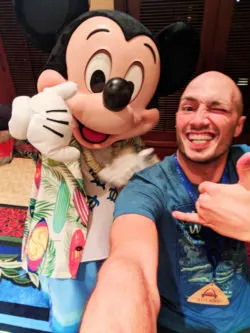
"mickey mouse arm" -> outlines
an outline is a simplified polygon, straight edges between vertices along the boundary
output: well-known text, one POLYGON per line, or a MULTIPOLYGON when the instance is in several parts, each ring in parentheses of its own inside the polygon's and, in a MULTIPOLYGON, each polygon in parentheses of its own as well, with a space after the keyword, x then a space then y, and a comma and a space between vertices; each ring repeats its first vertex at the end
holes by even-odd
POLYGON ((111 164, 102 169, 98 174, 98 175, 102 180, 119 188, 120 188, 126 185, 131 177, 133 176, 135 172, 138 172, 144 169, 153 165, 159 161, 158 157, 154 153, 154 149, 152 148, 144 149, 137 153, 134 151, 133 146, 122 150, 118 157, 113 160, 111 164))
POLYGON ((28 139, 29 142, 44 155, 56 161, 65 162, 73 161, 79 159, 80 155, 79 150, 73 147, 68 147, 72 138, 72 115, 65 101, 75 93, 77 88, 76 84, 72 82, 66 82, 56 86, 44 90, 44 91, 30 98, 26 96, 17 97, 13 102, 13 110, 11 119, 9 123, 10 131, 11 135, 18 139, 28 139))

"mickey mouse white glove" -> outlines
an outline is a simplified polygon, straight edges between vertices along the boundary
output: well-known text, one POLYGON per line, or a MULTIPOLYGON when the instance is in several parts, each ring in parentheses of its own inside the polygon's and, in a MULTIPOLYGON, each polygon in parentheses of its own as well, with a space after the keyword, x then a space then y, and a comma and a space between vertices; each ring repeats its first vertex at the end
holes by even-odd
POLYGON ((126 148, 122 150, 120 155, 113 160, 112 164, 105 167, 98 173, 98 177, 102 180, 119 188, 126 185, 131 177, 137 172, 151 166, 159 161, 158 157, 154 153, 154 149, 152 148, 144 149, 137 154, 131 146, 130 148, 126 148))
POLYGON ((73 82, 67 82, 49 88, 45 88, 43 92, 39 93, 31 98, 26 96, 21 96, 14 99, 12 106, 12 116, 9 122, 9 130, 11 135, 17 139, 27 139, 39 151, 46 156, 56 161, 65 162, 75 161, 80 158, 80 153, 78 149, 68 146, 72 137, 72 115, 65 101, 66 100, 74 95, 77 90, 77 85, 73 82))

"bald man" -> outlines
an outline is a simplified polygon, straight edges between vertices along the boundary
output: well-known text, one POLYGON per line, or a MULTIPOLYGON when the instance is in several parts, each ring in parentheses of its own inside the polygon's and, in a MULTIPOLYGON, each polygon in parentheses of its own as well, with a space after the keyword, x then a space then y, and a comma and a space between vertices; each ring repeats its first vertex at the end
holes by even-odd
MULTIPOLYGON (((200 224, 201 215, 196 214, 196 202, 199 195, 198 186, 205 181, 205 185, 232 186, 248 185, 243 173, 239 181, 236 169, 237 160, 250 148, 244 145, 232 146, 232 140, 242 132, 245 118, 242 114, 242 99, 239 89, 229 77, 217 72, 207 72, 194 79, 187 87, 182 95, 176 116, 177 148, 176 154, 167 157, 156 165, 136 174, 119 196, 116 203, 115 218, 111 233, 111 254, 100 271, 97 285, 88 304, 80 333, 167 333, 171 332, 186 333, 202 332, 211 333, 250 332, 250 282, 245 243, 235 239, 223 236, 209 228, 200 224), (181 216, 186 220, 190 219, 191 223, 183 222, 181 216), (193 223, 194 216, 197 223, 193 223)), ((231 198, 230 204, 232 212, 235 200, 231 198)), ((245 169, 242 162, 238 170, 245 169)))
MULTIPOLYGON (((196 209, 197 213, 185 213, 174 211, 172 215, 177 219, 193 223, 198 223, 211 228, 215 231, 223 235, 244 241, 250 242, 250 153, 245 153, 237 162, 236 167, 239 180, 236 184, 228 186, 228 184, 214 184, 219 181, 215 173, 207 178, 206 174, 208 170, 199 179, 199 175, 194 174, 195 179, 197 184, 201 184, 198 187, 200 194, 196 202, 196 209), (210 180, 204 182, 202 180, 210 180)), ((209 72, 201 75, 191 82, 183 95, 181 100, 185 100, 189 94, 192 94, 192 89, 199 91, 198 85, 202 82, 202 86, 200 86, 200 91, 206 99, 209 95, 207 92, 206 85, 209 90, 211 80, 206 81, 207 78, 216 79, 213 89, 220 93, 222 88, 226 90, 222 91, 221 99, 228 94, 229 100, 231 95, 232 110, 238 111, 235 114, 237 120, 235 124, 241 128, 245 120, 242 116, 243 110, 243 105, 241 93, 237 85, 229 77, 217 72, 209 72)), ((215 152, 212 154, 212 158, 224 151, 226 146, 231 144, 231 136, 225 135, 222 140, 218 141, 217 145, 212 146, 215 152)), ((181 159, 183 154, 189 156, 185 151, 178 129, 177 128, 178 148, 181 159)), ((243 147, 243 151, 248 151, 248 147, 243 147)), ((224 164, 218 161, 222 168, 224 164)), ((197 173, 197 164, 194 169, 197 173)), ((224 154, 225 159, 229 154, 224 154)), ((210 90, 211 94, 214 91, 210 90)), ((219 170, 216 167, 215 171, 219 170)))

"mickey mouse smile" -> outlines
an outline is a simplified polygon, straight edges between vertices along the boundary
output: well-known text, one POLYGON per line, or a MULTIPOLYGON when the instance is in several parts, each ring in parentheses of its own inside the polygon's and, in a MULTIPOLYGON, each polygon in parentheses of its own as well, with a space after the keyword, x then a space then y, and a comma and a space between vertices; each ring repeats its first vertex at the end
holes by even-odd
POLYGON ((95 144, 104 142, 108 139, 110 135, 108 134, 103 133, 95 131, 85 126, 78 121, 77 121, 79 125, 79 130, 84 140, 85 140, 90 143, 95 143, 95 144))

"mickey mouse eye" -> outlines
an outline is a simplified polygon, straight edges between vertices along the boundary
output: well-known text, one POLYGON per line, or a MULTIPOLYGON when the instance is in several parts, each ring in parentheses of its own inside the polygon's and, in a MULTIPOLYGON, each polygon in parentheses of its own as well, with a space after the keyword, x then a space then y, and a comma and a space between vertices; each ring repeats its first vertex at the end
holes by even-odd
POLYGON ((124 79, 132 84, 133 84, 133 93, 131 97, 131 100, 135 99, 141 89, 143 82, 144 76, 143 72, 143 68, 141 64, 139 63, 134 63, 129 69, 124 79))
POLYGON ((110 75, 111 69, 111 59, 107 53, 105 52, 98 52, 91 58, 86 69, 85 79, 86 85, 89 91, 94 93, 98 93, 102 91, 103 91, 105 84, 108 80, 110 75))

